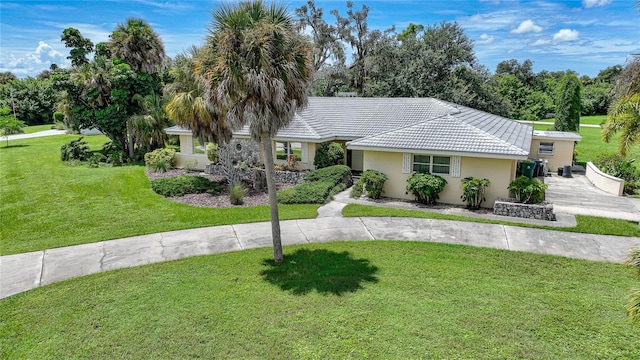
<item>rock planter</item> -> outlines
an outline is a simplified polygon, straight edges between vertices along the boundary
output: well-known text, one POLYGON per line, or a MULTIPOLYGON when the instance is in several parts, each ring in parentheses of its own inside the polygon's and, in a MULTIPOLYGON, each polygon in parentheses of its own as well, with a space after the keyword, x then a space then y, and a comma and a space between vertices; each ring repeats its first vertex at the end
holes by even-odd
POLYGON ((495 215, 532 219, 551 221, 556 221, 556 216, 553 212, 553 204, 544 202, 540 204, 528 204, 518 203, 513 199, 503 200, 505 199, 497 199, 495 202, 493 207, 495 215))
MULTIPOLYGON (((254 183, 254 188, 259 189, 266 188, 266 178, 264 169, 256 168, 247 168, 233 167, 234 174, 239 180, 254 183)), ((301 183, 307 176, 309 172, 301 171, 275 171, 275 182, 279 184, 288 184, 295 185, 301 183)), ((211 163, 204 169, 206 174, 225 176, 225 170, 223 165, 211 163)))

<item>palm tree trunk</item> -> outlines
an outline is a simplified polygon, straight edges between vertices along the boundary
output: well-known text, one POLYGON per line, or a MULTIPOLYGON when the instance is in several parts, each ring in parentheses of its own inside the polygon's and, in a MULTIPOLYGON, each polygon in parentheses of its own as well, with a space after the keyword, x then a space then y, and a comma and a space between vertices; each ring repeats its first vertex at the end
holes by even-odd
POLYGON ((265 166, 267 185, 271 218, 272 233, 274 257, 274 261, 278 263, 283 261, 283 254, 281 240, 281 233, 280 229, 276 189, 274 163, 273 157, 272 140, 268 134, 264 134, 261 138, 264 162, 265 166))
POLYGON ((132 120, 129 118, 126 123, 127 130, 128 136, 128 150, 129 158, 133 160, 134 154, 134 146, 133 131, 132 120))

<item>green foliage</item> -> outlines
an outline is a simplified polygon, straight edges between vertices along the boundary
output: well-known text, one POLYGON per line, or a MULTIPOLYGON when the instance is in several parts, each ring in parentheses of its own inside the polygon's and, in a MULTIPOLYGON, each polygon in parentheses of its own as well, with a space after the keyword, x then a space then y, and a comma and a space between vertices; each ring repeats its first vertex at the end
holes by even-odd
POLYGON ((352 184, 351 172, 349 167, 342 165, 335 165, 310 172, 306 178, 304 183, 299 184, 290 188, 284 189, 278 192, 278 202, 284 204, 322 204, 327 202, 336 193, 344 189, 352 184))
POLYGON ((605 173, 615 177, 621 178, 625 181, 624 188, 624 193, 631 195, 635 194, 637 189, 637 184, 640 179, 640 172, 636 166, 635 159, 630 159, 618 154, 608 154, 600 154, 595 158, 593 162, 596 167, 605 173))
POLYGON ((439 197, 439 193, 442 192, 447 183, 445 179, 440 176, 422 172, 417 172, 410 175, 407 179, 408 184, 406 188, 407 193, 412 193, 418 202, 424 204, 433 205, 439 197))
MULTIPOLYGON (((635 288, 629 297, 627 313, 632 323, 640 328, 640 288, 635 288)), ((634 269, 637 273, 638 278, 640 279, 640 246, 637 246, 630 251, 629 256, 625 264, 634 269)))
POLYGON ((220 159, 219 154, 218 148, 219 148, 217 144, 213 143, 207 143, 206 148, 206 155, 208 160, 213 163, 218 163, 220 159))
POLYGON ((368 196, 375 199, 379 199, 383 193, 383 189, 384 185, 388 178, 385 174, 381 172, 376 170, 371 169, 363 172, 360 179, 363 183, 368 196))
POLYGON ((60 151, 62 161, 70 161, 74 160, 79 161, 85 161, 89 159, 92 155, 89 147, 86 141, 83 141, 83 136, 77 139, 63 145, 60 151))
POLYGON ((576 75, 572 73, 567 73, 562 79, 558 86, 558 89, 556 97, 556 115, 555 130, 560 131, 570 131, 577 132, 579 128, 581 108, 581 96, 582 86, 576 75))
POLYGON ((173 167, 175 164, 175 150, 167 148, 163 148, 161 149, 157 149, 144 155, 144 158, 146 166, 152 168, 157 162, 162 161, 166 163, 169 167, 173 167))
MULTIPOLYGON (((15 119, 13 115, 10 114, 10 109, 7 107, 0 107, 0 136, 6 136, 12 134, 22 133, 24 124, 23 122, 15 119)), ((7 139, 7 147, 8 145, 8 137, 7 139)))
POLYGON ((480 208, 482 202, 485 200, 484 195, 486 187, 490 186, 490 182, 488 179, 484 179, 471 177, 467 177, 462 180, 461 185, 463 192, 461 199, 467 203, 467 208, 472 210, 476 210, 480 208))
POLYGON ((278 202, 282 204, 325 204, 331 197, 333 195, 331 191, 335 186, 330 182, 305 182, 292 187, 281 190, 277 193, 278 202))
POLYGON ((358 199, 359 198, 363 195, 364 191, 364 184, 361 178, 359 178, 353 185, 353 186, 350 192, 350 197, 358 199))
POLYGON ((316 151, 314 162, 316 169, 319 169, 331 166, 343 164, 344 162, 344 150, 340 144, 331 142, 322 144, 316 151))
POLYGON ((230 203, 233 205, 242 205, 244 201, 244 197, 246 194, 246 190, 243 185, 239 183, 234 183, 229 189, 229 195, 230 203))
POLYGON ((171 167, 170 162, 163 158, 161 158, 147 165, 149 169, 153 171, 154 172, 160 173, 164 173, 168 171, 171 167))
POLYGON ((101 152, 104 156, 104 160, 105 162, 114 166, 119 166, 126 162, 126 157, 122 149, 115 145, 111 142, 107 142, 102 145, 101 152))
POLYGON ((151 187, 154 192, 167 197, 176 197, 188 194, 209 193, 213 195, 220 193, 223 189, 222 185, 200 176, 179 176, 177 177, 173 177, 157 179, 151 182, 151 187))
POLYGON ((513 194, 517 201, 527 204, 536 204, 540 203, 544 200, 545 192, 548 186, 537 179, 530 179, 524 176, 522 176, 515 179, 509 184, 508 189, 512 195, 513 194))
POLYGON ((67 59, 71 60, 72 66, 77 67, 88 63, 87 55, 93 52, 93 44, 90 39, 83 37, 79 30, 70 27, 65 29, 64 30, 60 40, 64 42, 66 47, 71 49, 70 54, 67 59))
POLYGON ((51 80, 40 80, 30 77, 26 79, 13 81, 8 84, 0 85, 0 106, 5 107, 12 108, 12 96, 17 119, 24 122, 28 126, 32 125, 49 124, 53 123, 53 115, 55 108, 57 94, 54 88, 51 80))

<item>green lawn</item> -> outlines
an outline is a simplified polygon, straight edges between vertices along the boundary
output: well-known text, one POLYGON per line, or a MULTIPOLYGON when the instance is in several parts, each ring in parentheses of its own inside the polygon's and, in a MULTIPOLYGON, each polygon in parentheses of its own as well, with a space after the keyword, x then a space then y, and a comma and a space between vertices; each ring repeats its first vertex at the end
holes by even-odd
POLYGON ((268 261, 272 251, 266 248, 199 257, 101 273, 65 281, 0 300, 0 358, 129 359, 181 359, 185 358, 226 359, 422 359, 640 359, 640 329, 633 329, 624 313, 629 289, 638 284, 629 271, 619 265, 516 252, 442 244, 386 241, 342 242, 285 247, 285 263, 275 267, 268 261))
POLYGON ((640 229, 637 223, 630 221, 590 216, 576 215, 577 226, 573 228, 544 226, 506 221, 447 214, 426 211, 390 208, 377 206, 354 204, 349 204, 343 210, 343 216, 348 217, 407 217, 462 221, 505 225, 561 231, 592 234, 625 236, 640 237, 640 229))
MULTIPOLYGON (((55 136, 11 141, 9 147, 0 146, 0 212, 2 219, 0 242, 0 255, 26 252, 172 230, 227 224, 243 223, 269 220, 269 206, 220 209, 194 207, 172 201, 152 192, 149 181, 142 166, 108 167, 93 169, 84 165, 70 166, 60 161, 60 146, 79 136, 55 136)), ((317 216, 317 205, 280 205, 280 219, 311 218, 317 216)), ((107 139, 102 136, 86 136, 93 150, 98 149, 107 139)))
MULTIPOLYGON (((586 124, 599 125, 605 121, 607 117, 607 115, 594 115, 592 116, 581 116, 580 120, 580 124, 586 124)), ((548 118, 550 119, 546 119, 536 122, 537 123, 555 123, 555 118, 548 118)))
POLYGON ((40 125, 26 126, 22 128, 23 132, 26 134, 28 134, 47 130, 51 130, 52 125, 54 124, 43 124, 45 125, 40 125))

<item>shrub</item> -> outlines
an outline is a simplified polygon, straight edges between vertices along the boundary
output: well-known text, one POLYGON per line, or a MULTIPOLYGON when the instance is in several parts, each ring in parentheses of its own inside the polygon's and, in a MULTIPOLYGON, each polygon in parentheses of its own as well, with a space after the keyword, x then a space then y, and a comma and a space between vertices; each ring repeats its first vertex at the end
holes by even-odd
POLYGON ((517 201, 527 204, 536 204, 541 203, 544 199, 545 191, 548 186, 537 179, 532 179, 522 176, 515 179, 509 184, 508 189, 512 195, 516 198, 517 201))
MULTIPOLYGON (((628 305, 627 312, 633 324, 637 325, 640 329, 640 288, 635 288, 630 295, 628 305)), ((640 246, 637 246, 630 251, 629 257, 625 263, 627 265, 637 270, 637 274, 640 279, 640 246)))
POLYGON ((331 193, 334 186, 331 182, 305 182, 289 188, 281 190, 277 193, 279 203, 286 204, 325 204, 333 194, 331 193))
POLYGON ((218 145, 214 143, 208 143, 206 147, 206 153, 207 159, 213 163, 218 163, 220 159, 218 149, 218 145))
POLYGON ((322 144, 320 148, 317 149, 315 154, 314 163, 316 169, 319 169, 331 166, 343 164, 345 155, 344 150, 340 144, 331 142, 322 144))
POLYGON ((188 172, 193 171, 198 165, 198 161, 195 159, 191 160, 184 163, 184 170, 186 170, 188 172))
POLYGON ((154 172, 159 173, 164 173, 168 171, 171 167, 169 163, 166 159, 159 159, 156 161, 151 163, 148 167, 148 168, 154 172))
POLYGON ((637 183, 640 178, 640 173, 634 163, 636 159, 629 159, 616 154, 599 154, 594 161, 594 165, 598 167, 602 171, 608 174, 625 180, 624 188, 624 192, 631 195, 635 194, 637 189, 637 183))
POLYGON ((407 193, 412 193, 418 202, 424 204, 433 205, 439 197, 439 193, 443 190, 447 183, 445 179, 440 176, 422 172, 417 172, 410 175, 407 179, 408 184, 406 188, 407 193))
POLYGON ((177 177, 165 178, 153 180, 151 183, 152 190, 161 195, 169 197, 182 196, 186 194, 209 193, 213 195, 220 193, 223 188, 220 184, 203 177, 197 176, 179 176, 177 177))
POLYGON ((368 196, 375 199, 379 199, 383 192, 383 188, 384 184, 388 178, 385 174, 376 170, 367 170, 362 173, 361 179, 363 183, 368 196))
POLYGON ((238 183, 235 183, 230 187, 229 192, 229 198, 232 205, 242 205, 243 203, 243 199, 246 194, 246 191, 242 184, 238 183))
POLYGON ((296 171, 298 168, 299 164, 296 155, 288 155, 287 158, 287 167, 289 170, 290 171, 296 171))
POLYGON ((111 142, 107 142, 102 145, 101 153, 104 155, 104 160, 105 162, 114 166, 121 166, 125 161, 126 157, 124 153, 121 148, 111 142))
POLYGON ((481 204, 485 199, 484 196, 486 186, 487 188, 490 184, 490 181, 488 179, 484 179, 471 177, 467 177, 462 180, 461 185, 463 192, 461 199, 467 203, 467 208, 472 210, 476 210, 480 208, 481 204))
POLYGON ((316 170, 309 173, 304 182, 293 187, 282 190, 278 192, 278 202, 285 204, 321 204, 325 203, 336 193, 344 189, 352 184, 351 169, 344 165, 337 165, 316 170))
POLYGON ((70 160, 84 161, 88 160, 92 155, 89 147, 86 141, 82 141, 83 137, 77 139, 65 144, 61 148, 61 160, 64 161, 72 161, 70 160))
POLYGON ((171 168, 174 164, 175 150, 166 148, 161 148, 145 154, 144 158, 146 166, 152 169, 156 167, 156 163, 162 161, 166 162, 168 164, 168 168, 171 168))
POLYGON ((353 185, 353 186, 350 193, 350 197, 353 198, 359 198, 363 195, 364 189, 364 183, 363 183, 361 178, 359 178, 353 185))
POLYGON ((102 154, 98 152, 99 153, 94 153, 92 157, 89 158, 88 162, 88 166, 91 168, 98 168, 100 165, 100 163, 105 161, 105 156, 102 154))

